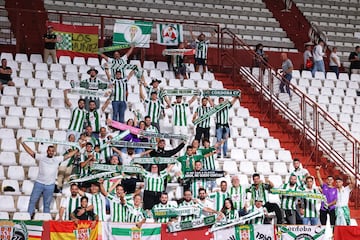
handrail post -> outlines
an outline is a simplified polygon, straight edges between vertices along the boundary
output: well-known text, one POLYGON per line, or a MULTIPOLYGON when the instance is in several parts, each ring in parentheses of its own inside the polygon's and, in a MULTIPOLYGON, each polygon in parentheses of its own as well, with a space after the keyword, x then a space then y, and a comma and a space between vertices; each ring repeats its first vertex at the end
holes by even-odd
POLYGON ((104 21, 104 16, 101 16, 100 21, 101 22, 100 27, 100 47, 104 47, 104 30, 105 26, 104 21))

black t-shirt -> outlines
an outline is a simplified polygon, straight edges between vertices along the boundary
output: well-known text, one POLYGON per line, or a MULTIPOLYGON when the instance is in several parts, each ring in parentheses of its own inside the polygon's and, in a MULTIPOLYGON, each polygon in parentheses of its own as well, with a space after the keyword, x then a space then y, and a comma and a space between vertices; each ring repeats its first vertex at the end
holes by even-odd
POLYGON ((75 209, 73 213, 76 218, 80 220, 89 220, 94 221, 96 216, 94 212, 92 211, 87 211, 83 214, 80 216, 77 215, 78 211, 82 209, 82 207, 77 207, 79 208, 75 209))
MULTIPOLYGON (((360 69, 360 59, 359 57, 357 61, 352 61, 350 65, 350 69, 360 69)), ((351 52, 350 57, 349 55, 349 60, 355 59, 355 55, 356 56, 360 57, 358 53, 354 52, 351 52)))
MULTIPOLYGON (((11 81, 11 74, 6 74, 0 73, 0 79, 3 80, 7 81, 11 81)), ((11 70, 11 68, 7 66, 7 67, 4 68, 2 67, 3 70, 11 70)))
MULTIPOLYGON (((56 43, 52 42, 45 42, 45 49, 47 49, 51 50, 55 49, 56 43)), ((45 38, 50 39, 56 39, 57 37, 56 35, 52 33, 53 34, 48 33, 44 35, 44 40, 45 38)))

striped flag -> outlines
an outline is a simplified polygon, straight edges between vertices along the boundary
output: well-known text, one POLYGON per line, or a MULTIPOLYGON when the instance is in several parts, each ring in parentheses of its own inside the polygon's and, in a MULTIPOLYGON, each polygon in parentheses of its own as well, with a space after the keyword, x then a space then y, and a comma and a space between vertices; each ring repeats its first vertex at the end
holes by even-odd
POLYGON ((114 27, 113 41, 113 45, 124 45, 135 44, 135 47, 146 48, 150 48, 150 40, 153 22, 149 22, 129 20, 116 20, 114 27))
POLYGON ((109 240, 161 240, 161 224, 143 224, 141 229, 137 228, 134 223, 130 224, 125 223, 103 222, 102 224, 103 236, 107 236, 109 240))
POLYGON ((183 29, 182 25, 178 24, 172 24, 165 23, 161 24, 157 24, 157 40, 158 44, 170 46, 176 46, 181 42, 183 42, 183 29))
POLYGON ((91 224, 91 221, 80 221, 76 226, 74 222, 68 221, 59 222, 57 221, 50 221, 50 225, 49 229, 50 233, 50 240, 76 240, 80 239, 85 240, 92 240, 101 239, 101 234, 99 237, 98 234, 98 229, 101 229, 101 222, 98 222, 94 228, 90 228, 91 224))
POLYGON ((21 221, 15 220, 13 221, 0 221, 0 239, 17 239, 38 240, 42 238, 43 228, 43 221, 21 221))

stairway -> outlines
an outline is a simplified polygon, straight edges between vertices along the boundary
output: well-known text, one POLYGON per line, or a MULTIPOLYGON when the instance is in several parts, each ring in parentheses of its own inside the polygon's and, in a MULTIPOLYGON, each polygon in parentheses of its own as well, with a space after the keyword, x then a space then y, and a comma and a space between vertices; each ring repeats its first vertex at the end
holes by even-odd
POLYGON ((283 0, 263 0, 267 7, 272 13, 274 17, 279 22, 281 27, 286 31, 287 35, 294 44, 298 51, 303 52, 304 50, 304 43, 309 42, 308 32, 311 27, 310 24, 300 10, 296 6, 294 2, 289 12, 282 11, 286 8, 285 7, 283 0))
POLYGON ((45 24, 47 19, 47 13, 45 12, 44 3, 42 0, 6 0, 5 7, 8 12, 8 17, 11 24, 11 29, 15 35, 17 44, 16 47, 16 52, 27 53, 39 53, 43 51, 43 42, 42 35, 46 32, 46 28, 45 24))

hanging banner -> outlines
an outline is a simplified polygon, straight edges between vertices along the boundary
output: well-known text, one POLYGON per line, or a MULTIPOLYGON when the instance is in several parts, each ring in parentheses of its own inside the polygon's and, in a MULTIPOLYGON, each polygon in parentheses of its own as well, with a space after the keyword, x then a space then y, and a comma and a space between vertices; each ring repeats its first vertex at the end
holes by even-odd
POLYGON ((107 236, 106 240, 161 240, 161 224, 143 224, 141 228, 137 228, 134 223, 126 223, 106 222, 102 222, 102 235, 107 236))
MULTIPOLYGON (((162 224, 161 235, 161 240, 186 240, 184 239, 191 240, 212 240, 214 239, 214 235, 207 230, 209 230, 208 226, 199 228, 194 229, 181 231, 175 232, 172 233, 167 231, 167 227, 166 224, 162 224)), ((229 240, 224 238, 220 240, 229 240)))
POLYGON ((113 45, 116 46, 118 45, 123 46, 128 46, 129 44, 133 44, 137 47, 142 48, 150 48, 150 40, 152 27, 153 23, 149 22, 129 20, 116 20, 114 26, 113 45))
POLYGON ((71 221, 61 221, 63 222, 55 221, 47 221, 49 233, 47 237, 42 239, 59 240, 82 240, 84 239, 89 240, 93 240, 102 239, 101 231, 98 230, 98 228, 101 229, 102 222, 83 221, 79 221, 77 225, 71 221))
POLYGON ((18 220, 11 221, 3 220, 5 221, 0 221, 0 239, 9 240, 17 239, 20 240, 37 240, 42 238, 43 228, 43 221, 16 221, 18 220))
POLYGON ((339 240, 345 240, 356 239, 360 239, 360 227, 358 226, 335 226, 334 231, 334 239, 339 240))
POLYGON ((274 225, 266 224, 254 224, 252 225, 240 225, 223 229, 220 230, 216 232, 214 232, 214 240, 275 240, 274 229, 274 225))
POLYGON ((161 45, 173 46, 177 46, 180 42, 183 42, 183 29, 182 25, 178 24, 173 24, 166 23, 162 24, 157 24, 157 43, 161 45))
POLYGON ((98 31, 99 31, 97 26, 83 26, 63 24, 50 22, 49 25, 53 26, 54 32, 57 36, 57 44, 56 42, 57 56, 66 55, 72 57, 76 56, 87 57, 97 57, 98 49, 98 31))
MULTIPOLYGON (((278 239, 283 240, 295 240, 299 239, 316 240, 324 240, 326 239, 325 230, 326 226, 318 225, 319 226, 298 225, 277 225, 277 233, 278 239)), ((347 238, 350 239, 352 238, 347 238)))

